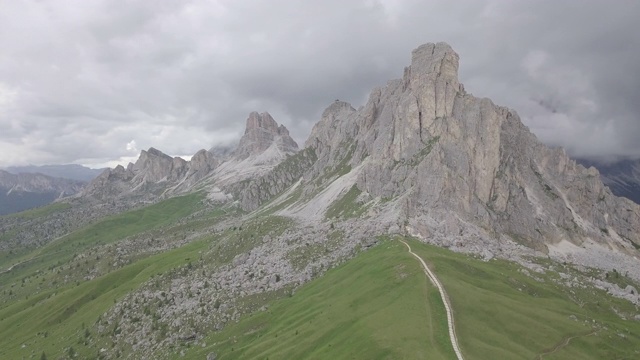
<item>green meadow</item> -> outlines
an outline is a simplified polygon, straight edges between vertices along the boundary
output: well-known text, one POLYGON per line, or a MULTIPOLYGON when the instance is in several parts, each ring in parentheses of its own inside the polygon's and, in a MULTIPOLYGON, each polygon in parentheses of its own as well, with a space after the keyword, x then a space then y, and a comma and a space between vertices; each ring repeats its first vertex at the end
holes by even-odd
MULTIPOLYGON (((202 194, 191 194, 106 218, 37 249, 2 257, 0 279, 0 359, 40 358, 43 352, 49 359, 70 358, 86 359, 99 358, 113 348, 109 337, 96 333, 95 324, 119 299, 160 275, 182 268, 229 263, 237 254, 253 248, 268 234, 276 236, 295 224, 288 218, 272 216, 255 217, 236 227, 210 234, 205 232, 182 246, 158 253, 151 252, 130 258, 128 262, 112 268, 102 268, 99 276, 87 280, 73 274, 84 274, 98 263, 110 264, 113 259, 94 250, 139 235, 161 234, 168 239, 181 239, 234 213, 205 207, 202 194)), ((221 359, 451 359, 455 357, 448 336, 446 315, 438 291, 428 281, 418 262, 396 238, 381 238, 378 245, 359 254, 292 292, 290 288, 262 296, 251 308, 258 309, 268 300, 267 308, 247 315, 219 330, 200 334, 197 346, 184 343, 175 349, 154 354, 153 358, 202 359, 213 352, 221 359)), ((558 271, 573 277, 582 275, 568 265, 553 263, 546 259, 531 259, 544 267, 553 266, 557 271, 534 272, 512 262, 497 260, 487 261, 408 239, 413 251, 422 257, 441 280, 451 300, 459 340, 465 359, 640 359, 640 321, 633 320, 639 308, 589 285, 568 287, 562 284, 558 271)), ((31 219, 65 209, 52 207, 39 209, 19 215, 31 219)), ((301 268, 309 259, 294 251, 287 258, 301 268)), ((620 277, 619 282, 638 286, 629 279, 620 277)), ((335 232, 329 238, 349 235, 335 232)), ((130 356, 126 348, 122 358, 130 356)), ((352 195, 345 204, 353 202, 352 195)))
MULTIPOLYGON (((179 236, 221 216, 224 212, 212 211, 188 224, 179 224, 177 221, 202 209, 203 194, 192 194, 174 198, 143 208, 112 216, 79 230, 10 261, 5 258, 3 271, 13 265, 12 270, 0 274, 0 359, 17 359, 43 353, 58 356, 65 354, 61 349, 70 349, 81 358, 94 358, 98 353, 88 353, 88 348, 81 345, 92 336, 88 328, 119 299, 156 275, 186 264, 193 258, 197 258, 200 251, 210 246, 211 238, 195 241, 176 249, 147 256, 88 281, 64 282, 64 275, 83 272, 94 265, 94 261, 76 262, 77 268, 71 265, 77 254, 96 246, 117 242, 130 236, 157 229, 179 236)), ((32 218, 57 210, 44 208, 18 215, 32 218)))
MULTIPOLYGON (((239 322, 209 336, 206 340, 207 347, 191 349, 186 358, 203 358, 212 351, 221 359, 448 359, 456 358, 449 342, 444 308, 437 291, 427 280, 418 263, 397 240, 385 240, 381 244, 338 267, 330 270, 323 276, 303 286, 291 296, 274 302, 266 311, 247 316, 239 322)), ((527 274, 520 265, 502 260, 485 261, 409 239, 410 245, 430 266, 441 280, 451 300, 459 339, 465 359, 634 359, 640 357, 640 321, 624 320, 616 313, 631 315, 639 313, 635 306, 589 286, 582 288, 568 288, 555 282, 560 277, 554 272, 527 274)), ((562 269, 571 274, 572 268, 562 269)))

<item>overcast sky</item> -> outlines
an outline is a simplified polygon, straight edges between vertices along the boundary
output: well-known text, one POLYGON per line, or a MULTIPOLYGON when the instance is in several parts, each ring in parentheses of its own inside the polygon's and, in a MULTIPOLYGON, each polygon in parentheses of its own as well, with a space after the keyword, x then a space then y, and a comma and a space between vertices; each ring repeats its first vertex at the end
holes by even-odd
POLYGON ((573 156, 640 157, 640 1, 625 0, 523 1, 397 1, 294 1, 114 0, 38 1, 0 0, 0 166, 31 164, 74 163, 97 166, 135 160, 140 150, 153 146, 171 155, 191 155, 200 149, 237 142, 249 111, 269 111, 302 144, 324 108, 337 98, 351 102, 356 108, 364 103, 371 89, 401 76, 404 67, 410 63, 410 51, 422 43, 446 41, 460 54, 460 79, 467 91, 516 110, 534 133, 548 144, 565 146, 573 156))

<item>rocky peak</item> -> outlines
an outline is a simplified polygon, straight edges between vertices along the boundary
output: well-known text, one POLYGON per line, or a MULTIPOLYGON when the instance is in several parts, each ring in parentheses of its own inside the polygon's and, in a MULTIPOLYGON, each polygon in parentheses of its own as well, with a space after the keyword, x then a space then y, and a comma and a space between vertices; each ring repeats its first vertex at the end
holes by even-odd
POLYGON ((187 169, 188 162, 181 158, 177 157, 174 158, 152 147, 148 151, 142 150, 139 158, 133 166, 127 168, 142 182, 156 182, 164 180, 176 179, 184 175, 187 169))
POLYGON ((234 151, 233 156, 241 160, 245 159, 253 155, 258 155, 264 152, 272 146, 276 146, 277 151, 288 153, 296 152, 298 148, 297 143, 290 137, 289 132, 284 125, 278 125, 269 113, 265 112, 260 114, 256 112, 251 112, 247 120, 245 132, 239 143, 238 148, 234 151))
POLYGON ((278 133, 278 124, 267 111, 261 114, 255 111, 250 113, 247 119, 246 124, 245 135, 257 130, 260 130, 273 133, 278 133))
POLYGON ((218 165, 218 160, 213 153, 204 149, 200 149, 191 159, 191 166, 193 169, 210 171, 218 165))
POLYGON ((567 240, 577 243, 588 237, 603 242, 624 239, 615 243, 626 248, 640 244, 640 237, 631 230, 640 227, 640 208, 612 196, 599 180, 595 169, 585 169, 569 159, 563 150, 547 148, 523 125, 515 111, 495 105, 491 100, 467 94, 458 79, 459 56, 445 43, 421 45, 411 53, 411 65, 406 68, 402 79, 394 80, 373 91, 367 104, 360 110, 354 110, 347 103, 335 102, 329 106, 305 145, 315 150, 318 160, 314 165, 310 178, 347 165, 355 172, 348 177, 356 180, 356 185, 362 192, 374 197, 398 199, 399 217, 435 222, 461 218, 460 230, 470 223, 505 234, 534 248, 545 251, 546 244, 567 240))
POLYGON ((169 155, 165 154, 159 150, 152 147, 146 151, 142 150, 138 159, 134 165, 134 169, 141 169, 147 166, 151 162, 165 162, 169 163, 173 160, 169 155))
POLYGON ((459 56, 448 44, 441 42, 436 44, 430 43, 422 45, 412 52, 411 66, 405 72, 404 81, 412 90, 417 98, 419 110, 425 118, 437 118, 451 116, 455 97, 460 90, 460 85, 458 79, 459 56))
POLYGON ((322 120, 326 119, 329 121, 333 121, 337 117, 341 115, 341 114, 354 112, 355 110, 351 104, 347 102, 339 100, 336 100, 324 110, 322 116, 322 120))
POLYGON ((322 153, 327 148, 334 148, 354 134, 351 132, 352 126, 346 122, 341 120, 346 118, 357 111, 352 106, 352 105, 344 101, 336 100, 325 109, 319 122, 315 124, 308 139, 305 143, 305 147, 311 147, 318 153, 322 153))

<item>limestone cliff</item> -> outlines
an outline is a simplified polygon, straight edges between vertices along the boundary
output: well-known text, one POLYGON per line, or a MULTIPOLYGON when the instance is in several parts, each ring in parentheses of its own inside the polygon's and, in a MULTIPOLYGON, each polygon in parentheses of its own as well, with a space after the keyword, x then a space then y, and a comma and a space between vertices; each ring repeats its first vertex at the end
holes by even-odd
POLYGON ((247 120, 245 132, 237 147, 231 156, 239 160, 243 160, 251 156, 257 156, 272 148, 277 152, 288 153, 295 153, 298 149, 297 143, 290 137, 289 132, 284 125, 278 125, 268 112, 260 114, 256 112, 251 112, 247 120))
MULTIPOLYGON (((468 94, 458 79, 459 56, 446 43, 422 45, 413 51, 410 66, 405 68, 403 77, 373 91, 366 105, 358 111, 346 103, 337 101, 329 105, 304 145, 316 153, 317 161, 307 169, 302 179, 303 194, 316 194, 324 188, 337 186, 337 178, 345 178, 335 191, 344 193, 354 183, 360 191, 372 198, 384 199, 394 204, 393 212, 399 223, 411 223, 426 236, 437 227, 442 232, 464 235, 470 224, 497 238, 505 235, 518 242, 542 251, 547 251, 547 246, 565 240, 578 244, 590 240, 624 251, 633 252, 640 243, 640 207, 626 199, 616 197, 601 183, 596 169, 583 167, 570 159, 562 149, 553 149, 544 145, 523 125, 515 111, 495 105, 491 100, 468 94)), ((335 201, 335 196, 314 202, 314 206, 330 206, 320 202, 335 201)), ((255 207, 259 202, 245 201, 255 207)))
POLYGON ((102 200, 109 200, 125 196, 137 198, 151 198, 156 197, 171 187, 186 182, 189 178, 199 176, 203 168, 208 169, 217 164, 214 160, 197 154, 196 162, 188 162, 181 158, 169 156, 153 147, 146 151, 142 150, 138 159, 135 163, 131 163, 125 168, 120 165, 113 169, 107 169, 89 184, 81 195, 102 200))
MULTIPOLYGON (((219 187, 229 187, 229 191, 238 192, 238 184, 246 184, 243 180, 253 177, 257 178, 272 169, 281 162, 297 152, 298 146, 290 136, 285 126, 279 124, 267 113, 252 112, 247 119, 245 132, 237 147, 232 151, 228 148, 213 147, 212 151, 200 150, 188 161, 178 157, 172 157, 154 148, 142 151, 137 161, 126 168, 118 166, 114 169, 107 169, 87 186, 82 196, 103 201, 117 198, 125 201, 132 200, 137 201, 141 199, 152 200, 161 196, 170 196, 200 189, 208 189, 212 191, 220 191, 219 187)), ((274 192, 280 186, 270 187, 274 192)))

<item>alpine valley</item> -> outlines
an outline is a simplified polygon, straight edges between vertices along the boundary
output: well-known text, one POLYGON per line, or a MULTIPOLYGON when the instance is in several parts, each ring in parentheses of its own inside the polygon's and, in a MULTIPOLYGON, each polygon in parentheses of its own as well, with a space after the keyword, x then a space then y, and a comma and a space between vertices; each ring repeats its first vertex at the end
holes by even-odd
POLYGON ((167 155, 154 147, 142 152, 136 163, 105 170, 78 193, 37 209, 0 217, 0 358, 5 359, 448 359, 640 359, 640 258, 640 205, 611 193, 594 167, 586 168, 568 157, 563 149, 546 147, 524 126, 516 112, 466 92, 458 77, 459 57, 449 45, 428 43, 415 49, 402 77, 373 90, 366 104, 358 109, 338 99, 327 107, 301 148, 268 112, 249 114, 244 135, 234 149, 199 150, 189 161, 167 155))

